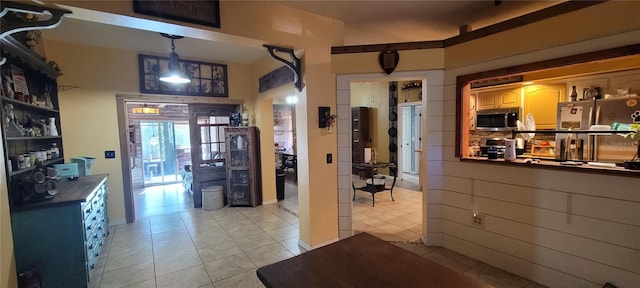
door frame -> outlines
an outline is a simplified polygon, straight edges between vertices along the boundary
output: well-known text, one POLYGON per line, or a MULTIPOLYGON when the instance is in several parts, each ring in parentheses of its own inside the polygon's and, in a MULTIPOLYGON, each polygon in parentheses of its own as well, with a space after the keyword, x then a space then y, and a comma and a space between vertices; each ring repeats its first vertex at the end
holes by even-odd
MULTIPOLYGON (((398 103, 398 130, 397 128, 398 136, 398 140, 402 140, 403 135, 403 131, 402 126, 403 128, 404 123, 402 115, 402 108, 412 106, 416 106, 420 105, 420 106, 424 107, 422 101, 414 101, 412 102, 406 102, 398 103)), ((397 146, 398 150, 397 164, 398 168, 398 179, 403 180, 403 169, 404 164, 402 158, 402 154, 404 149, 404 145, 402 143, 397 146)), ((426 124, 422 122, 422 115, 420 118, 421 124, 420 122, 421 127, 420 128, 422 133, 422 125, 426 124)), ((420 140, 420 149, 422 146, 422 140, 420 140)), ((420 177, 419 172, 418 170, 418 177, 420 177)), ((421 115, 422 113, 422 107, 421 109, 421 115)))
POLYGON ((211 97, 181 96, 154 95, 148 94, 115 94, 116 102, 119 135, 121 169, 123 185, 125 216, 127 224, 135 222, 135 210, 133 192, 133 187, 129 146, 129 139, 128 114, 126 110, 126 102, 146 102, 176 104, 223 104, 242 105, 245 101, 241 99, 235 99, 211 97))

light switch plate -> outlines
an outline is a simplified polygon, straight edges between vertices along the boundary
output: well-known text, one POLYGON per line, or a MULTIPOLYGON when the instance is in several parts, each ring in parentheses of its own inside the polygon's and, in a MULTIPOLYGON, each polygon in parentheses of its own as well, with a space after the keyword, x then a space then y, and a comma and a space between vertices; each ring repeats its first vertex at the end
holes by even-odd
POLYGON ((112 159, 116 158, 115 151, 111 150, 107 150, 106 152, 105 150, 105 159, 112 159))
POLYGON ((332 164, 332 155, 333 154, 330 153, 326 154, 326 163, 330 164, 331 162, 332 164))

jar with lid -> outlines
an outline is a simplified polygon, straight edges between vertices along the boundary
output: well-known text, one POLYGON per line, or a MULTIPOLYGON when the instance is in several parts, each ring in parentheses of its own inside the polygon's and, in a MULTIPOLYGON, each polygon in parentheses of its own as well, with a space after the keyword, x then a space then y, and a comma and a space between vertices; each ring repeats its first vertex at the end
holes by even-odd
POLYGON ((52 154, 51 158, 54 159, 59 157, 59 148, 57 147, 57 143, 52 143, 51 154, 52 154))
POLYGON ((242 126, 248 126, 249 121, 248 117, 249 118, 248 110, 246 104, 243 104, 241 112, 242 122, 242 126))

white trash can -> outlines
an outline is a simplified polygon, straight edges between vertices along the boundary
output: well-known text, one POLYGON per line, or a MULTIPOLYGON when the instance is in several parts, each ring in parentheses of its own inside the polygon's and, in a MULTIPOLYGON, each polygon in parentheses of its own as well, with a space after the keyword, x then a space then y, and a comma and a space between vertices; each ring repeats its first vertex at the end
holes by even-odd
POLYGON ((223 190, 223 186, 207 186, 202 189, 202 206, 205 211, 210 211, 219 209, 224 207, 223 190))

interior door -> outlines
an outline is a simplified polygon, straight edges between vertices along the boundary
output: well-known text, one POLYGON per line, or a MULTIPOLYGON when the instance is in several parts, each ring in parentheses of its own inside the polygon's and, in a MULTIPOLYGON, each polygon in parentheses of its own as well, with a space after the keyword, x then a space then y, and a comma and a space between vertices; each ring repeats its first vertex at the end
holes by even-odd
POLYGON ((191 139, 192 185, 194 207, 198 208, 202 206, 202 196, 201 192, 202 188, 212 185, 223 186, 223 192, 226 196, 226 171, 225 162, 226 152, 224 132, 224 127, 229 126, 229 116, 240 111, 240 105, 215 105, 189 104, 189 121, 191 132, 191 139))
POLYGON ((418 175, 419 171, 419 154, 415 151, 421 147, 420 140, 421 142, 421 124, 420 120, 421 114, 421 105, 417 104, 413 105, 402 106, 402 131, 401 135, 402 151, 402 163, 401 167, 403 173, 407 173, 413 175, 418 175))

